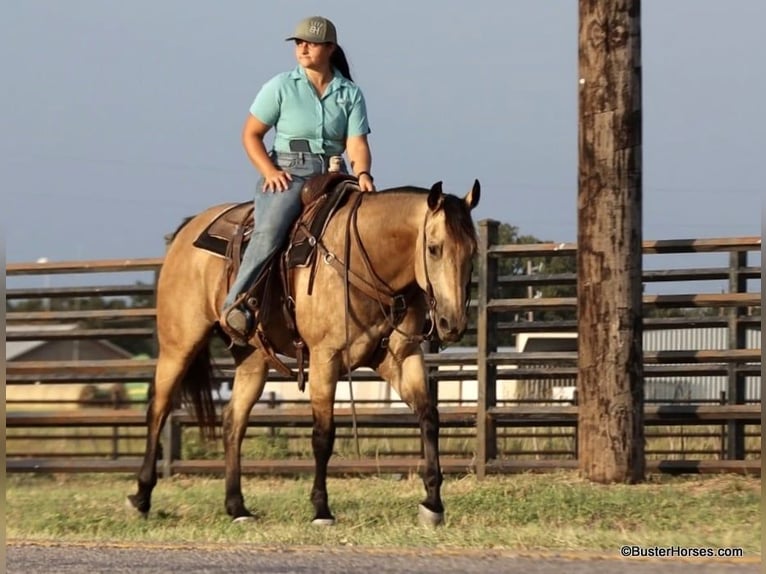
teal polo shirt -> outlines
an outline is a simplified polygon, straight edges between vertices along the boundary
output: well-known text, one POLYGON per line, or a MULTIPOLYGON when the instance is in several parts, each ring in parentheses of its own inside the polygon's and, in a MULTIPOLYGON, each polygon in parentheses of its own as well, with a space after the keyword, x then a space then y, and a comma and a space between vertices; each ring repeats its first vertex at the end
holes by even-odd
POLYGON ((365 102, 362 92, 357 85, 348 80, 336 69, 332 80, 320 99, 300 65, 293 70, 279 74, 264 84, 252 103, 250 113, 263 123, 275 127, 274 149, 279 152, 290 152, 289 141, 295 139, 304 139, 309 141, 312 152, 329 155, 339 155, 344 152, 346 138, 370 133, 365 102))

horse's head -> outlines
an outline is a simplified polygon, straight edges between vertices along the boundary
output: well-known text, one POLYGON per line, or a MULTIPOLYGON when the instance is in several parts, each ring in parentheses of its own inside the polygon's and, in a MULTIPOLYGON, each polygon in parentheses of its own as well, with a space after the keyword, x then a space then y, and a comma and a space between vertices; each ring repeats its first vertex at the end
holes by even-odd
POLYGON ((477 248, 476 233, 471 216, 471 210, 478 204, 480 195, 480 183, 476 180, 471 191, 462 199, 442 193, 442 182, 437 182, 432 186, 427 199, 428 210, 424 222, 424 227, 418 241, 418 252, 423 256, 416 256, 416 276, 419 284, 431 298, 430 304, 433 308, 432 318, 440 340, 447 342, 454 342, 460 339, 467 326, 467 303, 469 295, 472 261, 477 248))

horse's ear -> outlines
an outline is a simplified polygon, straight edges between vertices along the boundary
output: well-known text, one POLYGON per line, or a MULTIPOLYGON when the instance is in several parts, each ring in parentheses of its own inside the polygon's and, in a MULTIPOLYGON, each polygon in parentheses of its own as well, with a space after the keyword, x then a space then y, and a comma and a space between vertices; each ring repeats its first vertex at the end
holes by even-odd
POLYGON ((464 200, 469 210, 471 210, 478 205, 481 193, 480 190, 480 183, 478 179, 476 179, 473 185, 472 190, 467 193, 464 200))
POLYGON ((428 197, 428 205, 431 211, 435 211, 440 208, 443 202, 442 181, 437 181, 439 182, 434 183, 430 190, 428 197))

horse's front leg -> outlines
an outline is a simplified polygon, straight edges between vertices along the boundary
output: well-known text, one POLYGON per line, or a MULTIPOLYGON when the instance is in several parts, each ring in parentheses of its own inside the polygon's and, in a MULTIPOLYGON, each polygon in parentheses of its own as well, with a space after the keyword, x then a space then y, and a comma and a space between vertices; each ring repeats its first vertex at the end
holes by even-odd
POLYGON ((315 475, 311 495, 311 499, 315 512, 313 524, 318 525, 333 525, 335 520, 329 509, 327 487, 326 481, 328 464, 333 451, 335 438, 334 405, 335 394, 339 370, 339 358, 335 352, 312 349, 309 371, 309 382, 313 420, 312 447, 315 460, 315 475))
POLYGON ((268 369, 264 356, 261 351, 255 351, 237 365, 231 398, 224 411, 222 420, 225 457, 225 505, 227 513, 232 517, 234 522, 252 520, 253 516, 245 506, 241 486, 241 445, 247 429, 249 416, 254 404, 262 394, 268 369))
POLYGON ((405 402, 412 408, 418 419, 424 448, 425 464, 423 479, 426 492, 426 497, 419 507, 419 519, 422 524, 437 526, 444 521, 444 508, 441 497, 441 487, 443 480, 439 459, 439 415, 436 405, 430 400, 426 384, 426 371, 422 351, 411 343, 396 344, 396 338, 392 337, 387 354, 380 364, 375 367, 378 373, 391 384, 405 402))

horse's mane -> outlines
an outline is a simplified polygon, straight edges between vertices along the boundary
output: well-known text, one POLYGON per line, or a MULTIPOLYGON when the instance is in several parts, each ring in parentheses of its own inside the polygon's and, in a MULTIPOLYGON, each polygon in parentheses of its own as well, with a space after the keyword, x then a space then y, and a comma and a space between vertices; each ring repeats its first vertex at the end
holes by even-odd
POLYGON ((169 237, 168 243, 172 242, 176 237, 181 230, 195 217, 193 216, 189 216, 184 218, 177 228, 175 230, 169 237))
MULTIPOLYGON (((443 197, 442 209, 444 209, 446 216, 446 223, 449 235, 458 240, 466 240, 470 242, 474 251, 478 243, 477 233, 468 207, 463 199, 453 195, 445 193, 443 197)), ((429 189, 411 186, 379 190, 377 194, 427 195, 431 192, 429 189)))

